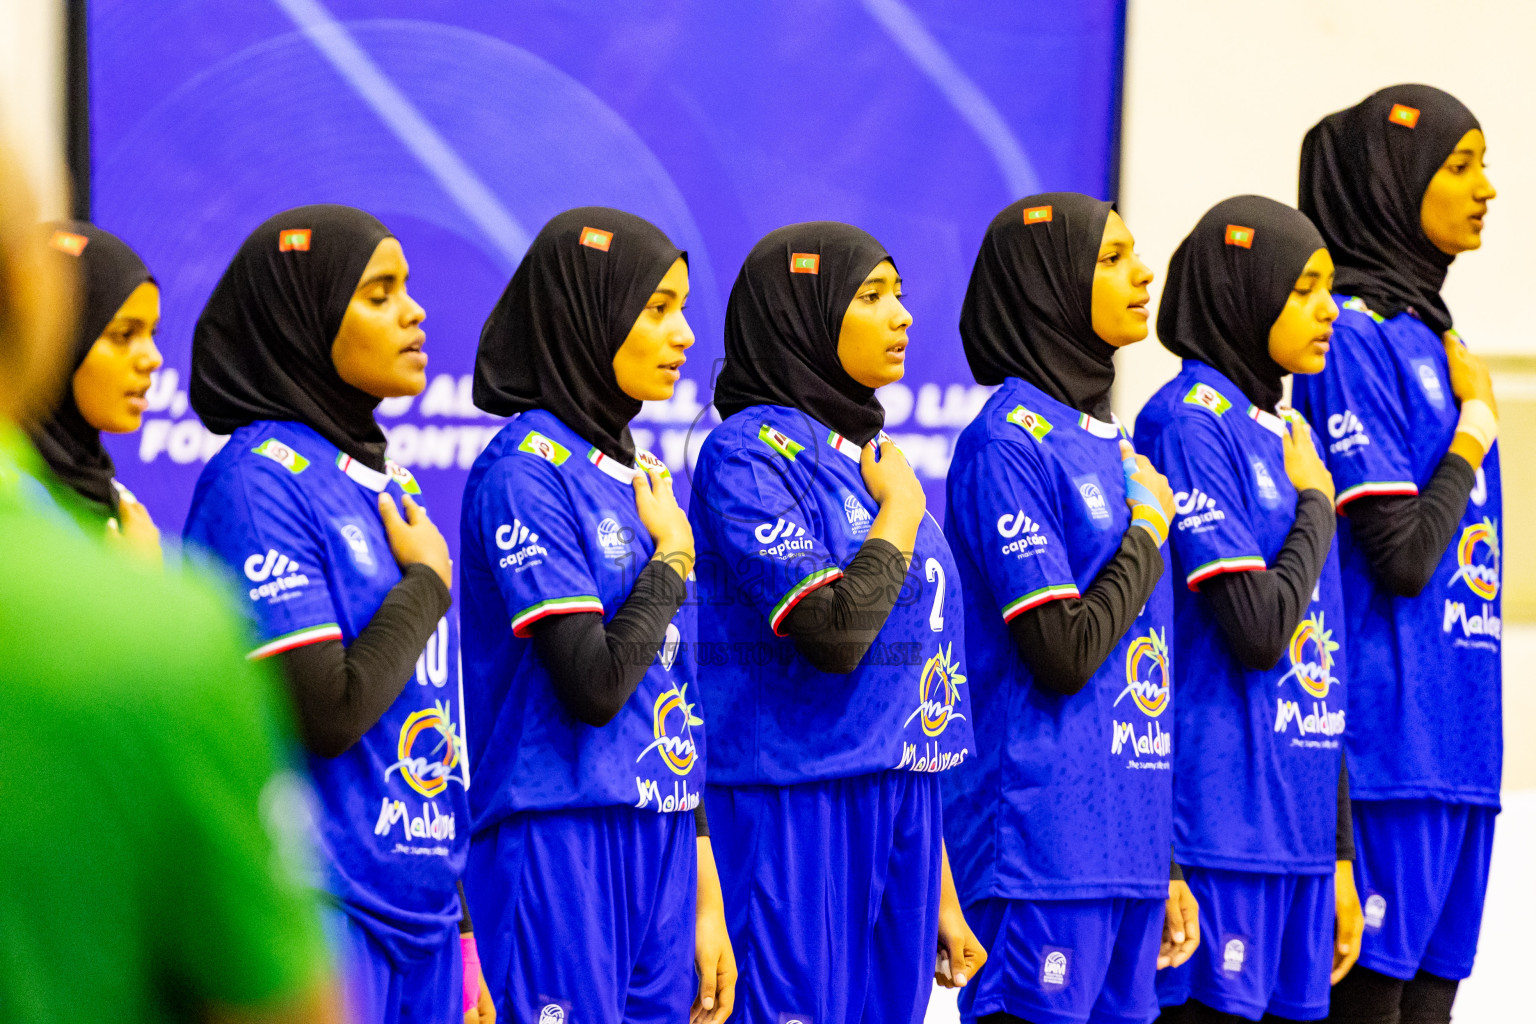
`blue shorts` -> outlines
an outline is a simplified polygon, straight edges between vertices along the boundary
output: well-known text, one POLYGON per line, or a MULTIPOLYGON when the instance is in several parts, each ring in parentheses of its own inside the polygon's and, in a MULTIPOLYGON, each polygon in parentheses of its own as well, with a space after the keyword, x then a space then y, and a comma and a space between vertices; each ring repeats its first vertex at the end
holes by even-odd
POLYGON ((1487 886, 1497 808, 1423 800, 1361 801, 1352 804, 1357 848, 1355 877, 1366 920, 1360 963, 1373 970, 1399 979, 1411 979, 1419 969, 1447 979, 1462 980, 1472 972, 1487 886))
POLYGON ((938 778, 929 774, 889 771, 871 775, 788 786, 708 787, 710 828, 739 975, 733 1021, 742 1024, 921 1024, 932 992, 937 946, 942 833, 938 778))
POLYGON ((1328 1016, 1335 915, 1333 876, 1255 873, 1185 866, 1186 880, 1200 907, 1201 946, 1184 966, 1159 971, 1158 994, 1163 1005, 1179 1005, 1192 997, 1210 1008, 1259 1021, 1266 1012, 1295 1021, 1322 1020, 1328 1016))
POLYGON ((622 806, 521 813, 472 838, 464 882, 487 986, 501 1021, 576 1021, 588 1024, 686 1021, 698 987, 694 963, 697 850, 692 813, 660 814, 622 806))
POLYGON ((967 921, 990 956, 985 967, 959 994, 961 1021, 972 1024, 979 1018, 1002 1012, 1039 1024, 1147 1024, 1159 1015, 1154 978, 1164 916, 1164 899, 1106 898, 1056 901, 986 899, 965 907, 967 921))
POLYGON ((437 950, 421 951, 420 957, 396 963, 384 944, 351 915, 338 908, 330 908, 323 915, 328 942, 341 968, 348 1019, 356 1024, 462 1024, 463 969, 461 944, 457 932, 450 932, 437 950))

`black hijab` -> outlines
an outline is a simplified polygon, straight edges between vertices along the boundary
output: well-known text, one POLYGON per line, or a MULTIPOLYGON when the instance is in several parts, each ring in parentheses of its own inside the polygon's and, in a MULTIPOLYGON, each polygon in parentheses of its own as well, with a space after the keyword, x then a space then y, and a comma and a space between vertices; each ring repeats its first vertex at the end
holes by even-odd
POLYGON ((723 419, 751 405, 772 404, 796 408, 862 446, 874 438, 884 424, 884 411, 872 389, 855 381, 843 367, 836 352, 843 318, 859 287, 879 263, 892 259, 883 246, 863 230, 838 222, 808 222, 777 229, 760 240, 749 253, 729 296, 724 333, 725 362, 715 386, 714 404, 723 419))
POLYGON ((1336 291, 1362 298, 1376 313, 1389 319, 1408 309, 1439 334, 1451 328, 1453 319, 1439 292, 1453 258, 1437 249, 1422 230, 1421 207, 1426 187, 1464 134, 1481 126, 1469 110, 1453 96, 1431 86, 1410 84, 1385 88, 1352 107, 1325 117, 1306 134, 1301 153, 1299 207, 1318 227, 1336 264, 1336 291))
POLYGON ((1181 243, 1171 259, 1157 318, 1158 336, 1164 347, 1178 356, 1210 365, 1236 384, 1253 405, 1272 413, 1282 396, 1282 379, 1286 372, 1268 353, 1268 335, 1311 255, 1324 247, 1323 238, 1309 219, 1299 211, 1265 197, 1248 195, 1226 199, 1210 209, 1181 243))
POLYGON ((1110 204, 1079 193, 1060 192, 1034 195, 1011 204, 994 218, 983 239, 963 303, 959 326, 966 356, 975 379, 983 385, 999 385, 1007 377, 1019 377, 1067 406, 1105 421, 1110 418, 1110 393, 1114 380, 1113 347, 1095 334, 1091 319, 1092 285, 1110 204))
POLYGON ((674 261, 685 256, 658 227, 637 216, 606 207, 582 207, 556 215, 540 230, 484 325, 476 357, 473 397, 478 408, 501 417, 537 407, 547 410, 602 453, 628 466, 634 466, 634 445, 628 425, 643 405, 620 389, 611 363, 639 315, 674 261))
POLYGON ((208 428, 224 435, 259 419, 303 422, 359 462, 381 472, 385 466, 386 440, 373 415, 379 400, 342 380, 331 357, 333 343, 360 278, 379 243, 392 234, 372 215, 347 206, 325 204, 295 208, 268 219, 245 240, 210 297, 196 325, 193 337, 190 402, 208 428))
POLYGON ((50 246, 62 259, 75 263, 79 309, 64 389, 52 412, 31 429, 32 442, 57 477, 89 502, 102 507, 106 515, 115 515, 118 507, 113 463, 101 440, 99 431, 85 420, 75 400, 71 379, 120 308, 139 285, 153 280, 141 258, 120 238, 82 221, 47 225, 50 246))

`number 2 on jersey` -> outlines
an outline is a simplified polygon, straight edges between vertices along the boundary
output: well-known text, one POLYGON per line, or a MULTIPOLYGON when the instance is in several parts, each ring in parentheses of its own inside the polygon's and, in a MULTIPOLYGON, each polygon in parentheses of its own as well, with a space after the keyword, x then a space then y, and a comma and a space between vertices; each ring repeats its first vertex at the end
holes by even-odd
POLYGON ((944 570, 940 562, 936 558, 930 557, 926 560, 925 567, 926 578, 930 582, 937 582, 936 594, 929 618, 930 629, 935 632, 942 632, 944 627, 943 607, 945 592, 945 577, 944 570))

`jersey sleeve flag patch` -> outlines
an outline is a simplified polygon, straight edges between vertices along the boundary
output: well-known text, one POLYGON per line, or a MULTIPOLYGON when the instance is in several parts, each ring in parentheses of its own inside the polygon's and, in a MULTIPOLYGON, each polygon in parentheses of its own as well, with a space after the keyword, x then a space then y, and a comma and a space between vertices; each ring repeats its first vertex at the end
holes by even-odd
POLYGON ((1053 428, 1052 424, 1042 416, 1021 405, 1017 405, 1006 417, 1007 421, 1019 427, 1028 433, 1038 442, 1042 442, 1053 428))
POLYGON ((268 438, 251 451, 271 460, 296 474, 302 472, 310 465, 309 460, 299 454, 286 444, 274 438, 268 438))
POLYGON ((570 455, 569 450, 559 443, 539 432, 531 430, 518 445, 518 451, 534 455, 544 459, 557 466, 562 465, 570 455))
POLYGON ((1203 383, 1195 383, 1184 397, 1183 402, 1204 408, 1218 416, 1222 415, 1231 408, 1231 403, 1217 390, 1203 383))
POLYGON ((793 461, 799 453, 804 450, 804 446, 795 441, 765 422, 761 427, 759 433, 759 439, 780 455, 789 460, 793 461))

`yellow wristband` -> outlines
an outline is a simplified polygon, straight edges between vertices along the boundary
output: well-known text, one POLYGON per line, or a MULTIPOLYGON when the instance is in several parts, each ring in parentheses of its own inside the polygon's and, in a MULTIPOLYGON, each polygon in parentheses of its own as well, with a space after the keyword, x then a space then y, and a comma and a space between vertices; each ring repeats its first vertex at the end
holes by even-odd
POLYGON ((1156 542, 1160 546, 1166 541, 1169 529, 1169 524, 1160 507, 1155 506, 1144 503, 1138 503, 1132 508, 1131 525, 1143 528, 1153 536, 1156 542))

